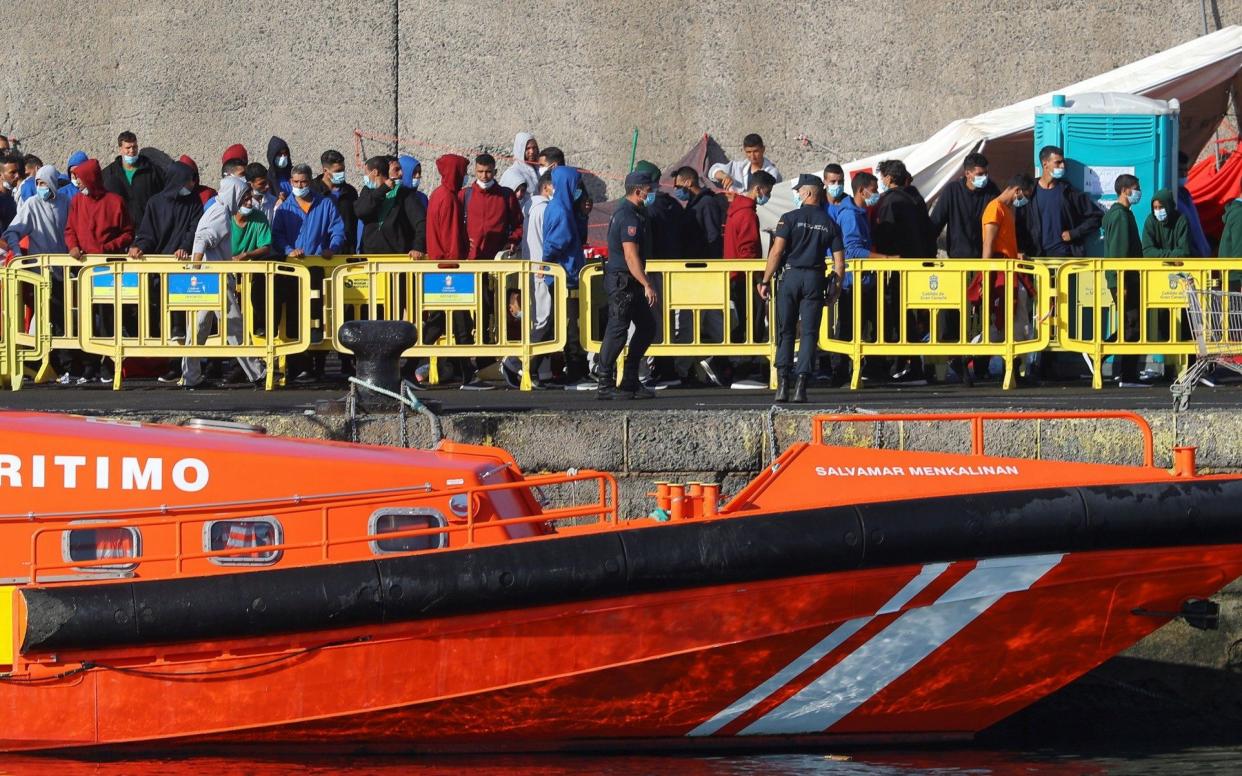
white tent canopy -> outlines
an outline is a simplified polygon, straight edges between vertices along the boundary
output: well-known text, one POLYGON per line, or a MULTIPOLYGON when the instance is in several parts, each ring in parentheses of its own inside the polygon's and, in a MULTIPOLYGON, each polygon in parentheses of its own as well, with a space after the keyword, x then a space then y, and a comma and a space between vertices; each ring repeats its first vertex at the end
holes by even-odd
MULTIPOLYGON (((1161 100, 1179 99, 1181 107, 1179 146, 1194 158, 1213 134, 1227 110, 1229 97, 1242 66, 1242 26, 1231 26, 1095 77, 998 109, 950 123, 925 141, 843 164, 848 181, 854 171, 871 170, 883 159, 901 159, 914 177, 915 184, 930 204, 948 182, 960 175, 965 156, 978 150, 988 155, 991 173, 1000 182, 1017 172, 1034 169, 1033 133, 1035 108, 1051 103, 1053 94, 1062 94, 1072 99, 1075 95, 1098 92, 1122 92, 1161 100)), ((779 186, 760 215, 764 228, 774 225, 780 214, 793 207, 792 193, 787 186, 779 186)))

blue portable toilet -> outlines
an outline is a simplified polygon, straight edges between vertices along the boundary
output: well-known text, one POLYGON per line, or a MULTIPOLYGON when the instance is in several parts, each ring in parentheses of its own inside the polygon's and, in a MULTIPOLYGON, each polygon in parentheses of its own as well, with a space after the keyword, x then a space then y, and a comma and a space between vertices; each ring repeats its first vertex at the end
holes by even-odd
MULTIPOLYGON (((1062 147, 1066 160, 1066 180, 1089 195, 1105 210, 1116 202, 1115 181, 1120 174, 1131 174, 1138 177, 1145 196, 1142 207, 1146 207, 1157 190, 1176 185, 1180 107, 1177 100, 1156 100, 1124 93, 1087 93, 1068 98, 1054 94, 1052 104, 1036 108, 1034 128, 1034 160, 1036 176, 1040 175, 1039 150, 1047 144, 1062 147)), ((1102 238, 1087 241, 1088 256, 1102 256, 1102 238)), ((1141 227, 1146 211, 1136 214, 1141 227)))

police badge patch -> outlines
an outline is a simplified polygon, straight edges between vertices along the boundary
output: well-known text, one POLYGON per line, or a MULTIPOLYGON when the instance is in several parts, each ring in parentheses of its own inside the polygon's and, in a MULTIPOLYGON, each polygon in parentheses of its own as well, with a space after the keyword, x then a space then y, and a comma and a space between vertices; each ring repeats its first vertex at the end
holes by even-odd
POLYGON ((632 237, 636 236, 637 230, 637 226, 629 226, 627 229, 628 236, 632 237))

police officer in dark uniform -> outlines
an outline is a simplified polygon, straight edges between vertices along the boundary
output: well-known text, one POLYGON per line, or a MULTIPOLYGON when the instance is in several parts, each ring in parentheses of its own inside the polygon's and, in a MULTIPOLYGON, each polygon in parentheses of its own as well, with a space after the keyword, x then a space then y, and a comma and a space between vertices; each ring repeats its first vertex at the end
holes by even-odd
POLYGON ((645 272, 645 264, 650 255, 650 247, 646 211, 655 199, 653 182, 647 172, 631 172, 625 179, 626 194, 611 215, 608 233, 608 258, 605 265, 604 288, 609 300, 609 314, 599 357, 599 378, 597 398, 601 400, 654 398, 654 393, 639 383, 638 368, 654 336, 655 320, 652 310, 658 296, 645 272), (616 361, 626 344, 626 339, 631 323, 636 327, 628 349, 619 386, 615 382, 616 361))
POLYGON ((796 184, 795 195, 800 207, 783 215, 774 231, 772 244, 762 280, 756 287, 763 300, 770 299, 770 280, 781 269, 777 298, 776 321, 778 340, 775 365, 778 371, 778 385, 775 402, 790 401, 789 380, 793 354, 793 342, 800 322, 802 327, 797 362, 797 377, 791 401, 801 403, 807 402, 806 387, 814 366, 817 339, 824 305, 834 303, 839 295, 844 274, 844 250, 841 232, 836 224, 818 203, 823 187, 822 181, 814 175, 802 174, 796 184), (831 252, 835 282, 827 284, 825 260, 831 252))

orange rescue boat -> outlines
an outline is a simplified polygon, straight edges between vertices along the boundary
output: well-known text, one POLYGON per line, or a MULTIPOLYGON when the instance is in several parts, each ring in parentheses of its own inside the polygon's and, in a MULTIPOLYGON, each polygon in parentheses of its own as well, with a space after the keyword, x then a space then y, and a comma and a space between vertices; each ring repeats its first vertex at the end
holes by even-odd
POLYGON ((632 746, 748 746, 815 740, 843 743, 963 739, 1067 684, 1176 616, 1212 628, 1218 613, 1208 597, 1242 573, 1242 477, 1196 474, 1192 451, 1178 450, 1173 472, 1155 467, 1148 424, 1129 412, 816 417, 812 443, 796 443, 725 505, 713 488, 661 488, 658 516, 618 521, 616 481, 608 474, 584 471, 526 477, 502 450, 447 442, 421 451, 28 413, 0 413, 0 749, 318 747, 357 751, 554 750, 632 746), (1145 466, 1037 461, 983 455, 985 421, 1066 417, 1133 419, 1143 436, 1145 466), (857 449, 823 444, 825 422, 957 419, 971 423, 973 454, 857 449))

